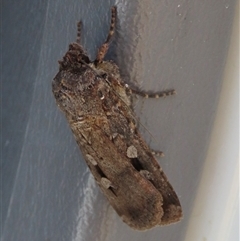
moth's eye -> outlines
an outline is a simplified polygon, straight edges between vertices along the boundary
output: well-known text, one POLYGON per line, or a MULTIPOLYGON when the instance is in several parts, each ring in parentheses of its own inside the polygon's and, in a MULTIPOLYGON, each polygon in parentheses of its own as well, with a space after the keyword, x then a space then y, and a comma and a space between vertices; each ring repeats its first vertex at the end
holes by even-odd
POLYGON ((89 56, 83 55, 81 53, 81 59, 87 64, 91 63, 90 62, 89 58, 87 57, 89 56))

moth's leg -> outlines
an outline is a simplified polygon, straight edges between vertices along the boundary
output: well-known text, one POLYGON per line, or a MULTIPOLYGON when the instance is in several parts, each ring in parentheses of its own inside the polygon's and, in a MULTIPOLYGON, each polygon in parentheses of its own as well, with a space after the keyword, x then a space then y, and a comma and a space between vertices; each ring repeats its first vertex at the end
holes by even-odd
POLYGON ((164 153, 161 151, 151 150, 151 152, 154 156, 159 157, 164 157, 164 153))
POLYGON ((95 65, 96 65, 101 62, 102 62, 109 48, 110 42, 111 44, 112 36, 113 36, 116 22, 116 13, 117 11, 116 6, 113 6, 111 9, 111 23, 109 32, 106 40, 99 49, 98 52, 95 62, 94 61, 95 65))
POLYGON ((174 95, 176 94, 176 91, 172 89, 172 90, 161 91, 153 93, 150 93, 134 89, 130 88, 127 84, 127 89, 128 93, 138 95, 144 98, 158 98, 174 95))
POLYGON ((76 44, 77 42, 80 46, 81 36, 81 31, 82 23, 80 20, 77 25, 77 35, 76 44))

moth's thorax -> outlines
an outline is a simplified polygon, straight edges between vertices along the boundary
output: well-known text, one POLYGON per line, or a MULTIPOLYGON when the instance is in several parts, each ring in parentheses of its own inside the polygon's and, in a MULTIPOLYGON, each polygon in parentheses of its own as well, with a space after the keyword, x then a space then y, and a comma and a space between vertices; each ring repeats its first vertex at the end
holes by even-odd
POLYGON ((75 72, 66 70, 60 70, 54 79, 52 84, 53 88, 53 92, 59 106, 63 111, 74 115, 77 113, 90 113, 98 111, 102 111, 101 110, 100 106, 103 95, 108 89, 108 85, 104 78, 100 76, 95 72, 89 68, 83 67, 79 72, 75 72))

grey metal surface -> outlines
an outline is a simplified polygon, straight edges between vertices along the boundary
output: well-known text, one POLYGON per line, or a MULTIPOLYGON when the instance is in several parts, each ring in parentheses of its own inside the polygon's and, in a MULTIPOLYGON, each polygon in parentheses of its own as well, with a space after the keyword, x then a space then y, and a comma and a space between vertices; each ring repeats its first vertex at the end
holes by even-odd
POLYGON ((188 1, 184 0, 171 2, 166 0, 123 1, 63 0, 35 1, 25 0, 21 3, 12 0, 3 2, 3 79, 2 97, 3 101, 2 120, 2 164, 1 173, 2 188, 1 207, 2 214, 1 233, 2 241, 51 240, 102 240, 158 240, 179 241, 183 240, 206 152, 208 147, 209 138, 221 88, 222 76, 227 53, 235 4, 235 0, 188 1), (113 44, 107 57, 112 58, 120 65, 122 75, 127 81, 145 90, 160 90, 174 87, 178 91, 176 96, 158 100, 137 100, 136 111, 142 124, 141 129, 144 136, 152 148, 164 151, 165 155, 159 162, 179 195, 184 211, 184 219, 177 224, 165 227, 159 227, 143 233, 132 230, 124 224, 109 205, 99 190, 87 168, 64 117, 56 107, 51 91, 51 81, 58 70, 57 62, 66 51, 69 43, 76 39, 76 22, 82 18, 83 24, 82 41, 93 60, 97 49, 105 39, 109 27, 110 7, 115 4, 118 8, 118 16, 117 31, 113 44))

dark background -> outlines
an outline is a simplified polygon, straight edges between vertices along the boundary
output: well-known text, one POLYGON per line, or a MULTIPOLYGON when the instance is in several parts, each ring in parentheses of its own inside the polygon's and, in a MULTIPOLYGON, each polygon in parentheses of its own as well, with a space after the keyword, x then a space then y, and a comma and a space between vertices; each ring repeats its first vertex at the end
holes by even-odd
POLYGON ((14 241, 93 240, 158 240, 179 241, 183 240, 206 154, 219 96, 228 48, 235 5, 235 0, 186 1, 148 0, 139 1, 47 0, 42 1, 26 0, 20 1, 4 0, 2 4, 2 116, 1 211, 1 236, 3 241, 14 241), (82 42, 93 60, 97 50, 106 37, 110 22, 110 8, 113 4, 118 6, 117 32, 107 58, 114 59, 120 67, 122 76, 128 82, 146 91, 156 91, 171 88, 178 90, 176 96, 158 100, 137 100, 135 108, 141 123, 140 128, 145 139, 153 149, 162 150, 166 156, 160 160, 161 165, 179 196, 184 210, 184 218, 180 223, 165 227, 159 227, 143 233, 134 231, 124 224, 115 213, 99 190, 87 168, 64 117, 57 108, 51 92, 51 81, 58 70, 58 61, 68 49, 68 44, 76 40, 76 23, 81 19, 83 23, 82 42))

